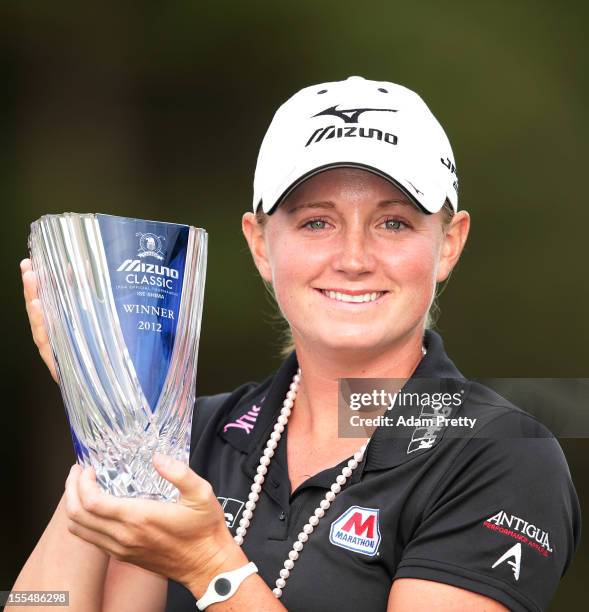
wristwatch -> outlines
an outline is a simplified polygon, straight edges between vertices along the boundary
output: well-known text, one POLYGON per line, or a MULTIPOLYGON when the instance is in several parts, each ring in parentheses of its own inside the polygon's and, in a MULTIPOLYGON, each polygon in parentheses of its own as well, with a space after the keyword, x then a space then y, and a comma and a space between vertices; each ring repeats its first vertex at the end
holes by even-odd
POLYGON ((234 570, 220 573, 211 580, 204 594, 196 603, 198 610, 204 610, 211 604, 224 601, 231 597, 236 591, 245 578, 259 570, 254 562, 250 562, 245 565, 234 570))

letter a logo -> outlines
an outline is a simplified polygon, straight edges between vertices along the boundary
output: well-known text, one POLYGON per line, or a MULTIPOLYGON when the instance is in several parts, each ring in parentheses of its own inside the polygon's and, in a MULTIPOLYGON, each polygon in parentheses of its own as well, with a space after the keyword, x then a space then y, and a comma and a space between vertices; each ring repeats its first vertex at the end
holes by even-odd
POLYGON ((492 565, 492 570, 504 562, 507 561, 508 564, 512 566, 515 579, 517 581, 519 580, 521 560, 521 543, 518 543, 509 549, 492 565), (507 560, 512 558, 514 560, 507 560))
POLYGON ((358 506, 351 506, 332 523, 330 530, 330 542, 335 545, 346 549, 372 556, 376 554, 381 537, 378 520, 380 510, 371 508, 365 508, 358 506))

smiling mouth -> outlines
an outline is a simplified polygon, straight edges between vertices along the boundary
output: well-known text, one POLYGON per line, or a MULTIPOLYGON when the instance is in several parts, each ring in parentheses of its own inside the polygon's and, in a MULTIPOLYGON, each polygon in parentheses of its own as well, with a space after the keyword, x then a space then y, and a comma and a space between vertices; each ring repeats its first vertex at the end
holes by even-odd
POLYGON ((348 303, 362 303, 373 302, 377 300, 387 293, 387 291, 381 291, 361 293, 360 294, 356 293, 354 294, 331 290, 319 289, 322 294, 328 298, 336 301, 348 303))

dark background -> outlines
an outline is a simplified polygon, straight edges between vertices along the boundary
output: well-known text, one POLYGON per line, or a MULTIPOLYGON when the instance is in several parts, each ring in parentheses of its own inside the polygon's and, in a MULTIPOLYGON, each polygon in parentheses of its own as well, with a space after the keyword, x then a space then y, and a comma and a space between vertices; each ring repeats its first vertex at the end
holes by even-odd
MULTIPOLYGON (((53 512, 74 456, 60 393, 42 364, 31 341, 22 298, 18 262, 25 256, 29 222, 48 212, 99 212, 205 226, 211 238, 197 389, 199 394, 226 391, 245 381, 264 378, 279 362, 278 328, 240 232, 240 215, 249 208, 257 148, 276 107, 302 86, 357 75, 401 83, 419 92, 445 127, 453 146, 461 184, 460 205, 472 212, 472 232, 464 255, 441 299, 440 329, 450 355, 466 375, 489 377, 587 377, 588 298, 586 232, 589 215, 586 193, 589 87, 587 72, 587 3, 542 1, 448 2, 302 2, 193 2, 93 3, 3 2, 0 6, 0 183, 3 298, 2 362, 4 375, 0 449, 4 520, 0 575, 0 590, 9 589, 53 512)), ((553 610, 574 610, 582 600, 589 563, 589 546, 586 538, 555 599, 553 610)), ((588 509, 587 439, 561 439, 583 507, 588 509)))

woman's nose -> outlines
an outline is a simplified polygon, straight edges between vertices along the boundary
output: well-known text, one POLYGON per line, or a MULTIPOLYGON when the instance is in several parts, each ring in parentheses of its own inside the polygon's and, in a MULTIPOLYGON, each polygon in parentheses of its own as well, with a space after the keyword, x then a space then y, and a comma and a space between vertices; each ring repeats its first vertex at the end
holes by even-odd
POLYGON ((343 233, 335 261, 335 265, 338 270, 346 273, 356 275, 372 271, 374 267, 375 260, 372 247, 369 238, 362 228, 350 228, 343 233))

